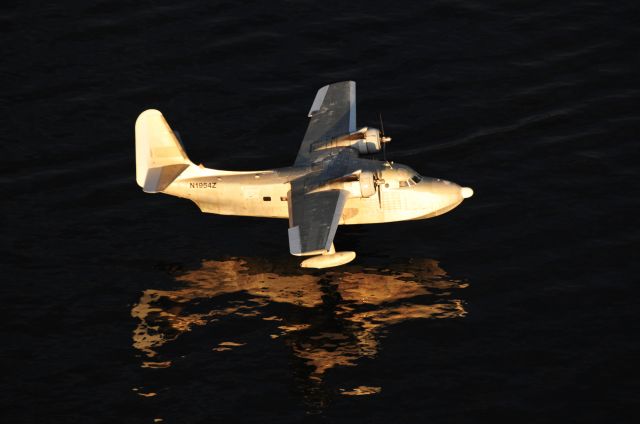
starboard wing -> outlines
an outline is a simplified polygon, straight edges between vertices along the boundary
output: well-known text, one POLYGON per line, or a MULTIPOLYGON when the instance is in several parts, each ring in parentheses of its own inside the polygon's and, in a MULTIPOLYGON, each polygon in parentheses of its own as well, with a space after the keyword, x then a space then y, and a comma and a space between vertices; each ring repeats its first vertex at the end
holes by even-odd
POLYGON ((305 165, 312 161, 311 145, 320 140, 327 140, 337 136, 356 131, 356 86, 354 81, 343 81, 324 86, 318 90, 308 115, 311 118, 296 159, 295 165, 305 165))
POLYGON ((331 190, 306 192, 304 180, 292 181, 292 190, 288 199, 289 205, 289 242, 291 254, 298 256, 320 254, 330 251, 331 247, 348 194, 346 190, 331 190))

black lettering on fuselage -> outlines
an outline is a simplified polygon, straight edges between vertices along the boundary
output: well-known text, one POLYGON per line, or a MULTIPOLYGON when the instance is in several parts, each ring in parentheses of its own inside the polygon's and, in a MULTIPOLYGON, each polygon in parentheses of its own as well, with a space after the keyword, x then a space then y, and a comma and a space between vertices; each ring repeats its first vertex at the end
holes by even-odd
POLYGON ((216 187, 217 182, 190 182, 189 184, 189 188, 207 189, 208 188, 215 189, 216 187))

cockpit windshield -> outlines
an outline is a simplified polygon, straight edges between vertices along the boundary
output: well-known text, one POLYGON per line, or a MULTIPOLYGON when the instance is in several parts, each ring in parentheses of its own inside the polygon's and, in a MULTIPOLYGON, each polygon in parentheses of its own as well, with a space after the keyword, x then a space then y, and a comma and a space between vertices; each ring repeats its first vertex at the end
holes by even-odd
POLYGON ((400 187, 406 187, 414 185, 418 183, 422 180, 422 177, 416 174, 417 175, 412 176, 409 180, 404 181, 400 181, 399 184, 400 187))

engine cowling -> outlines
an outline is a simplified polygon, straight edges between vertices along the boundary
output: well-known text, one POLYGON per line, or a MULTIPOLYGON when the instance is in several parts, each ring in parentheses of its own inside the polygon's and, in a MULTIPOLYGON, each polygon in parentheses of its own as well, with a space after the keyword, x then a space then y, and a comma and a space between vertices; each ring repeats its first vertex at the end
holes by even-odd
POLYGON ((350 147, 355 149, 361 154, 372 154, 381 151, 382 143, 390 141, 390 137, 382 137, 379 129, 364 127, 358 131, 331 139, 327 141, 321 141, 317 142, 312 145, 312 150, 315 151, 341 147, 350 147))
POLYGON ((359 183, 360 187, 361 197, 366 198, 373 196, 376 192, 376 187, 374 177, 374 173, 369 171, 362 171, 359 176, 359 183))
POLYGON ((367 151, 361 151, 361 153, 366 154, 376 153, 380 151, 382 147, 382 138, 380 134, 380 130, 373 128, 368 128, 364 133, 364 147, 367 151))

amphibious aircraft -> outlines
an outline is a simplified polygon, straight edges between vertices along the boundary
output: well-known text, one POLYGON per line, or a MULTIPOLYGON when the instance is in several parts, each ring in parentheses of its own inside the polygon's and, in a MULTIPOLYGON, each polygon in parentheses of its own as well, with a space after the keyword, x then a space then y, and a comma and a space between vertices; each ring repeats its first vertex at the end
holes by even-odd
POLYGON ((356 126, 356 86, 353 80, 326 85, 318 90, 308 114, 310 121, 294 163, 290 167, 258 171, 224 171, 196 165, 187 157, 181 141, 158 110, 146 110, 138 117, 135 126, 136 162, 136 182, 146 193, 163 193, 192 200, 204 213, 260 217, 285 218, 289 220, 288 236, 291 255, 311 257, 301 262, 302 267, 323 268, 341 265, 354 260, 356 252, 335 252, 333 241, 339 224, 367 224, 431 218, 448 212, 473 195, 473 190, 445 180, 423 177, 407 166, 387 161, 376 160, 371 155, 381 152, 390 140, 380 129, 356 126))

